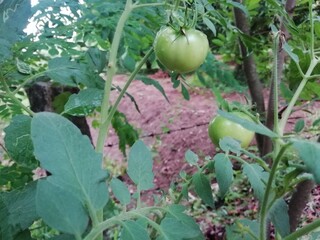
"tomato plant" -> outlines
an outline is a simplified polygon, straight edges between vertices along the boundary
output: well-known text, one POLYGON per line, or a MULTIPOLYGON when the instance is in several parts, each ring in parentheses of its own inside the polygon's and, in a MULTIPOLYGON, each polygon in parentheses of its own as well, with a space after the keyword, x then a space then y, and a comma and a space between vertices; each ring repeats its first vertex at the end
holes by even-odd
POLYGON ((163 27, 157 34, 154 44, 154 49, 157 57, 162 64, 167 68, 172 71, 179 73, 187 73, 196 70, 204 61, 207 55, 209 49, 209 45, 208 40, 206 35, 200 31, 195 29, 185 29, 181 28, 180 31, 177 31, 171 27, 163 27))
MULTIPOLYGON (((246 148, 247 148, 253 139, 255 133, 249 130, 248 130, 239 124, 238 124, 227 119, 221 116, 217 116, 213 118, 213 119, 209 124, 208 129, 208 133, 211 140, 216 146, 219 146, 219 141, 225 137, 231 137, 236 140, 237 140, 241 143, 241 147, 246 148)), ((252 120, 249 116, 244 113, 240 112, 233 112, 233 114, 239 117, 247 120, 252 121, 252 120)))

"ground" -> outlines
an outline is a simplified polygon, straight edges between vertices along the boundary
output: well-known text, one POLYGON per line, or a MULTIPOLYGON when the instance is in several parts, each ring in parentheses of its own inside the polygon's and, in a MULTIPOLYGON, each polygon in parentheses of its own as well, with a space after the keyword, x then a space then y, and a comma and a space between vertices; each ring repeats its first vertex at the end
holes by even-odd
MULTIPOLYGON (((119 107, 119 111, 124 112, 130 123, 138 129, 140 133, 140 137, 152 150, 154 154, 154 161, 155 185, 153 193, 161 189, 167 190, 171 183, 177 179, 180 171, 183 170, 190 171, 191 167, 184 161, 184 155, 187 150, 190 149, 199 155, 202 160, 206 156, 214 156, 215 152, 215 148, 208 137, 207 128, 210 121, 216 114, 218 107, 214 96, 209 89, 193 87, 189 89, 191 98, 189 101, 184 100, 179 89, 174 89, 170 80, 166 74, 160 72, 149 77, 156 79, 162 85, 169 100, 169 103, 158 90, 152 86, 147 86, 138 80, 133 81, 128 90, 128 91, 135 99, 140 109, 140 114, 135 108, 133 103, 128 97, 123 99, 119 107)), ((107 162, 112 162, 113 166, 121 165, 122 166, 126 164, 123 160, 123 156, 118 149, 118 139, 112 129, 105 144, 105 153, 107 157, 107 162)), ((309 122, 318 118, 320 114, 319 110, 320 104, 319 102, 307 108, 311 111, 305 111, 301 107, 290 117, 287 128, 288 131, 292 130, 296 121, 302 118, 309 122)), ((249 199, 250 205, 242 199, 240 199, 234 203, 235 212, 228 212, 230 218, 239 215, 241 211, 246 211, 249 215, 257 212, 257 205, 254 199, 249 199)), ((319 196, 320 188, 318 187, 313 192, 313 197, 311 202, 306 208, 306 215, 309 220, 319 217, 319 196)), ((213 225, 206 227, 208 239, 222 239, 223 226, 213 225)), ((229 101, 236 101, 246 104, 246 94, 232 93, 224 94, 224 98, 229 101)), ((128 77, 124 75, 120 75, 115 78, 115 85, 123 86, 128 77)), ((217 217, 214 212, 210 213, 206 213, 209 218, 217 217)), ((112 97, 112 101, 118 96, 114 90, 112 97)), ((266 98, 268 98, 268 91, 263 91, 266 98)), ((282 100, 279 105, 282 107, 286 104, 282 100)), ((96 138, 96 133, 93 129, 93 138, 96 138)))

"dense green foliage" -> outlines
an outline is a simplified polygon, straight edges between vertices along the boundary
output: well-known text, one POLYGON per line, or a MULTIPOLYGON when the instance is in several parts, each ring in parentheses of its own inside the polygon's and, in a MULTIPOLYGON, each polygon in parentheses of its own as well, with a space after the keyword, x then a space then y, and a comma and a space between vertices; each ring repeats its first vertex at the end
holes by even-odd
MULTIPOLYGON (((267 239, 269 220, 274 225, 277 239, 293 240, 313 232, 309 239, 316 239, 319 234, 316 230, 320 225, 319 219, 303 227, 291 230, 289 206, 285 200, 299 183, 309 180, 320 184, 320 143, 304 138, 301 133, 308 127, 319 135, 319 119, 313 121, 311 126, 302 121, 297 122, 292 133, 286 134, 286 123, 295 105, 305 100, 314 101, 319 99, 320 44, 319 3, 311 1, 297 1, 297 13, 292 19, 281 2, 272 0, 265 1, 247 0, 242 4, 237 1, 227 1, 215 2, 210 0, 136 1, 89 0, 85 2, 73 0, 64 1, 46 0, 32 7, 28 0, 0 1, 0 117, 8 123, 4 131, 4 142, 1 146, 5 160, 0 163, 0 239, 82 239, 87 240, 102 239, 105 231, 114 239, 133 240, 149 239, 168 240, 205 239, 201 228, 191 216, 188 193, 193 191, 204 204, 214 211, 228 196, 239 175, 247 180, 259 205, 259 214, 256 219, 234 219, 226 228, 226 239, 267 239), (137 78, 147 85, 153 85, 168 100, 160 83, 145 76, 137 75, 142 68, 164 68, 153 52, 154 39, 160 28, 168 25, 188 35, 186 27, 195 27, 208 35, 210 51, 203 65, 192 74, 194 78, 217 93, 218 101, 225 110, 231 109, 218 91, 219 87, 227 85, 237 88, 244 85, 239 83, 240 77, 230 74, 230 69, 220 69, 228 65, 216 61, 213 53, 220 53, 225 61, 233 61, 237 66, 243 62, 238 53, 238 38, 242 41, 249 54, 254 54, 257 60, 258 72, 266 85, 272 85, 274 94, 274 114, 273 129, 269 129, 254 111, 250 120, 219 110, 219 116, 272 140, 273 150, 264 157, 255 151, 246 150, 238 141, 230 137, 221 138, 218 144, 220 152, 202 159, 189 149, 185 155, 185 160, 194 170, 192 174, 180 173, 181 180, 175 184, 149 207, 141 196, 143 191, 150 191, 154 188, 153 156, 151 150, 139 139, 138 132, 129 123, 125 115, 117 110, 119 103, 124 95, 128 96, 140 111, 135 101, 126 91, 133 79, 137 78), (104 143, 112 126, 119 137, 119 146, 128 162, 127 173, 133 185, 129 192, 127 183, 112 175, 102 166, 104 155, 104 143), (28 104, 26 90, 33 84, 40 82, 49 83, 53 86, 74 87, 78 93, 63 92, 52 103, 56 112, 33 112, 28 104), (98 116, 95 124, 98 129, 98 139, 94 143, 69 120, 71 116, 81 117, 98 116), (278 84, 278 53, 282 50, 288 55, 281 90, 288 105, 282 113, 278 114, 279 93, 278 84), (240 9, 250 21, 252 35, 246 35, 237 28, 230 12, 234 8, 240 9), (129 75, 124 87, 114 85, 113 78, 119 69, 129 75), (37 33, 28 35, 23 32, 27 24, 30 18, 37 27, 37 33), (288 29, 292 39, 284 41, 280 23, 288 29), (119 91, 119 97, 111 104, 110 91, 119 91), (217 181, 219 191, 212 191, 212 181, 217 181), (235 162, 241 166, 239 171, 234 169, 235 162)), ((180 88, 185 99, 190 100, 185 75, 169 61, 165 66, 178 72, 170 72, 173 88, 180 88)))

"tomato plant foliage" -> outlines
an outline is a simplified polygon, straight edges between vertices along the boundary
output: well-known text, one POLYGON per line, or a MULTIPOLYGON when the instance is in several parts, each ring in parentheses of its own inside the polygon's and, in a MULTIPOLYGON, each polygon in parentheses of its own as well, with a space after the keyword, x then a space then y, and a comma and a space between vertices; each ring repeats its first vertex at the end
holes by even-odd
MULTIPOLYGON (((195 1, 113 1, 109 0, 65 1, 48 0, 31 7, 30 1, 24 0, 0 1, 0 116, 8 122, 4 130, 4 144, 0 143, 6 160, 0 163, 0 239, 43 239, 47 235, 51 239, 80 239, 87 240, 102 239, 105 231, 113 238, 126 239, 162 239, 166 240, 205 239, 200 227, 192 216, 190 196, 196 195, 212 212, 217 210, 232 197, 239 173, 248 182, 259 205, 258 219, 233 219, 232 224, 226 227, 226 239, 266 239, 269 219, 274 226, 278 239, 293 240, 316 230, 320 225, 319 219, 306 226, 293 230, 290 221, 290 203, 287 199, 299 183, 308 180, 320 184, 320 143, 295 137, 310 128, 306 121, 297 122, 293 133, 286 135, 284 131, 289 117, 299 99, 313 100, 319 96, 319 22, 316 14, 319 4, 309 1, 308 18, 300 18, 293 22, 279 1, 246 1, 242 4, 237 1, 223 1, 217 4, 207 0, 195 1), (154 197, 154 203, 151 207, 144 197, 154 190, 153 153, 143 141, 139 140, 138 132, 118 109, 121 98, 127 96, 139 112, 139 107, 127 90, 131 82, 136 78, 145 84, 154 86, 169 101, 159 81, 137 74, 141 68, 152 68, 162 64, 171 72, 173 88, 180 88, 185 99, 190 99, 185 73, 196 71, 195 75, 204 84, 211 75, 223 77, 210 49, 220 44, 219 51, 226 51, 225 57, 231 57, 230 50, 237 46, 235 39, 239 37, 250 54, 255 52, 261 59, 267 54, 258 48, 271 43, 263 34, 259 37, 248 36, 235 27, 230 12, 233 7, 239 9, 248 17, 253 18, 253 24, 265 17, 267 23, 274 23, 271 14, 279 16, 292 35, 290 42, 281 42, 282 34, 274 24, 271 28, 274 57, 283 49, 292 60, 287 64, 286 75, 290 80, 281 85, 288 105, 278 118, 278 98, 277 65, 273 66, 273 83, 275 94, 274 128, 270 129, 264 125, 264 116, 245 111, 252 116, 218 110, 216 120, 209 125, 209 135, 220 152, 204 159, 189 149, 185 155, 186 162, 195 170, 190 174, 180 172, 181 181, 176 182, 160 198, 154 197), (62 92, 53 102, 56 112, 33 112, 27 102, 26 92, 34 83, 52 86, 75 88, 76 92, 62 92), (104 145, 111 125, 119 137, 119 147, 127 158, 127 176, 133 184, 129 187, 127 182, 106 168, 104 145), (69 119, 98 116, 98 139, 91 139, 80 131, 69 119), (262 156, 247 148, 255 132, 271 139, 274 148, 268 155, 262 156), (113 80, 118 68, 130 73, 124 86, 117 86, 113 80), (30 17, 38 28, 37 33, 27 35, 24 30, 30 17), (119 96, 115 101, 110 101, 110 91, 117 91, 119 96), (305 36, 299 36, 298 31, 311 32, 305 36), (309 42, 301 47, 300 42, 309 42), (260 9, 264 10, 263 14, 258 14, 260 9), (128 157, 125 153, 130 146, 128 157), (220 124, 214 126, 220 118, 220 124)), ((262 24, 252 32, 269 32, 269 26, 262 24)), ((319 118, 310 127, 317 130, 319 118)), ((235 78, 227 76, 231 84, 235 83, 235 78)), ((309 236, 316 238, 319 234, 315 232, 309 236)), ((206 84, 211 88, 216 84, 206 84)))

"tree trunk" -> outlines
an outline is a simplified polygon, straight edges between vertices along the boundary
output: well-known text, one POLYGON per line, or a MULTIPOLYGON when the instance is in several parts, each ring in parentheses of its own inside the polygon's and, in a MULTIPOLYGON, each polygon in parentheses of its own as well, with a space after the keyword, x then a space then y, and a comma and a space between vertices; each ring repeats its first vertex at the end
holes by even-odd
MULTIPOLYGON (((30 103, 30 107, 32 111, 37 112, 41 112, 45 111, 50 112, 55 112, 53 105, 54 98, 60 94, 66 92, 76 93, 80 90, 78 88, 64 87, 59 87, 53 86, 45 79, 41 79, 45 81, 38 82, 26 89, 27 95, 30 103)), ((85 117, 80 117, 70 116, 69 119, 72 122, 80 129, 81 133, 88 136, 92 143, 92 139, 89 126, 86 121, 85 117)))
MULTIPOLYGON (((256 109, 262 118, 264 118, 265 112, 265 107, 263 93, 263 87, 257 73, 256 66, 253 54, 249 54, 246 47, 243 42, 239 39, 240 50, 243 60, 243 69, 252 99, 252 103, 256 106, 256 109)), ((234 8, 235 23, 237 28, 239 28, 245 35, 250 35, 250 29, 248 21, 246 16, 242 10, 238 8, 234 8)), ((257 143, 260 153, 262 152, 263 144, 263 139, 264 139, 262 135, 256 134, 257 143)), ((242 3, 242 0, 237 0, 237 2, 242 3)))

